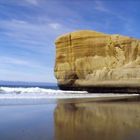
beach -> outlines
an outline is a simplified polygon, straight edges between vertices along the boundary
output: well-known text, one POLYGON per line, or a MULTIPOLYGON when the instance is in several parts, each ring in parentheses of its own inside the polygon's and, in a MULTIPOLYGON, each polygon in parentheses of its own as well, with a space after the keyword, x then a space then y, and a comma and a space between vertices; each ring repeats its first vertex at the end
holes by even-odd
POLYGON ((140 136, 139 131, 140 133, 140 103, 138 98, 133 98, 126 100, 121 99, 117 100, 96 100, 92 97, 93 98, 79 98, 73 99, 75 98, 67 99, 46 99, 43 101, 37 101, 37 99, 24 99, 20 102, 21 99, 16 100, 12 100, 2 105, 1 101, 0 112, 1 116, 0 123, 0 139, 3 140, 64 140, 94 140, 92 139, 99 140, 138 140, 140 136))

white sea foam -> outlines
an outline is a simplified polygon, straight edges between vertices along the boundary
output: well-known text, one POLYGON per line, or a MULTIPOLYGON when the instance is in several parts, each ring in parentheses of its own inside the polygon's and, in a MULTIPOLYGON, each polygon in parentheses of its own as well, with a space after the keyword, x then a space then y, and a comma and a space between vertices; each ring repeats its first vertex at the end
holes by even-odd
POLYGON ((5 94, 3 93, 8 94, 14 93, 12 94, 17 94, 30 93, 28 94, 33 93, 35 93, 39 95, 39 93, 42 94, 52 94, 50 95, 57 94, 64 94, 68 93, 75 94, 73 93, 81 94, 88 93, 85 91, 64 91, 60 90, 48 89, 36 87, 25 88, 21 87, 13 88, 15 87, 0 87, 0 93, 5 94))
POLYGON ((93 97, 115 97, 113 96, 117 97, 120 96, 118 97, 129 96, 136 96, 139 94, 110 94, 112 93, 108 94, 98 94, 100 93, 96 94, 90 93, 90 94, 85 91, 64 91, 60 90, 48 89, 36 87, 25 88, 21 87, 13 88, 15 87, 0 87, 0 99, 3 98, 33 98, 39 99, 40 98, 63 98, 61 99, 66 98, 84 98, 88 97, 86 98, 93 97))
POLYGON ((21 88, 1 87, 0 88, 0 105, 14 105, 37 104, 45 104, 49 102, 50 102, 51 104, 52 100, 61 99, 85 99, 89 98, 93 100, 101 100, 116 99, 129 98, 137 96, 140 96, 137 94, 110 94, 112 93, 106 94, 101 94, 90 93, 90 94, 85 91, 66 91, 50 89, 40 88, 39 87, 25 88, 21 87, 21 88))
POLYGON ((21 87, 16 88, 10 87, 0 87, 0 98, 37 98, 35 99, 44 98, 68 98, 73 97, 84 96, 88 93, 85 91, 64 91, 60 90, 48 89, 36 87, 25 88, 21 87))

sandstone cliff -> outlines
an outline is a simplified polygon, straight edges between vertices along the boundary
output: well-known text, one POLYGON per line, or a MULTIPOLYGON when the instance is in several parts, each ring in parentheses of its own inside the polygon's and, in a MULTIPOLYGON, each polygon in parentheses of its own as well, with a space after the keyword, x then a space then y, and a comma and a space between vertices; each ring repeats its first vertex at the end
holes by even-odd
MULTIPOLYGON (((140 40, 129 37, 118 35, 110 35, 97 32, 93 31, 84 30, 70 33, 59 37, 55 42, 56 46, 56 58, 55 71, 55 75, 58 81, 60 88, 64 88, 68 89, 77 88, 82 89, 90 87, 90 89, 92 88, 93 90, 99 87, 102 88, 102 87, 106 88, 110 87, 111 88, 123 88, 124 93, 124 87, 126 92, 131 91, 128 87, 136 90, 131 90, 136 92, 140 86, 140 40)), ((115 89, 117 92, 119 91, 115 89)), ((94 91, 98 92, 97 90, 94 91)))

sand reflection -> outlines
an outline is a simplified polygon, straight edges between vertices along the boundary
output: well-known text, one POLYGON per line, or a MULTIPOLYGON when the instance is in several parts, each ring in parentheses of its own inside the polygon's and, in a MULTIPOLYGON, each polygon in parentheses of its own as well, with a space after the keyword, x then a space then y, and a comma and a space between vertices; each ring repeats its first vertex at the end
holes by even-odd
POLYGON ((55 136, 57 140, 139 140, 140 138, 140 103, 138 102, 113 102, 103 103, 99 102, 101 103, 80 103, 58 104, 55 110, 55 136))

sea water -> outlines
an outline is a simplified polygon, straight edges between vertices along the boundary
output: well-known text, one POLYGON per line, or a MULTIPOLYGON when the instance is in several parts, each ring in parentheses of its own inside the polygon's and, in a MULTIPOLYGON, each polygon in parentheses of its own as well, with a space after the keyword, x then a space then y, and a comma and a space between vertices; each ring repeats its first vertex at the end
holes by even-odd
POLYGON ((48 87, 47 88, 39 87, 0 87, 0 140, 65 140, 125 140, 140 140, 140 104, 139 100, 132 100, 140 96, 137 94, 101 94, 103 93, 98 94, 92 93, 90 94, 85 91, 62 91, 56 88, 52 88, 48 87), (121 99, 130 99, 125 101, 121 99))

